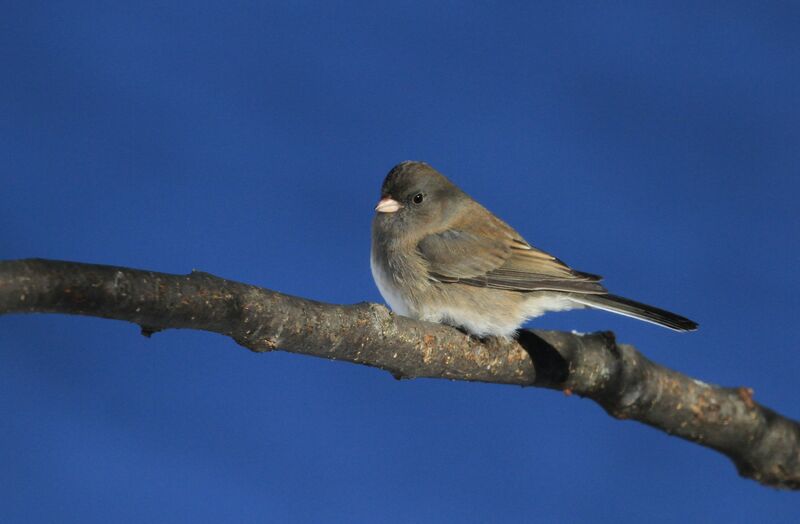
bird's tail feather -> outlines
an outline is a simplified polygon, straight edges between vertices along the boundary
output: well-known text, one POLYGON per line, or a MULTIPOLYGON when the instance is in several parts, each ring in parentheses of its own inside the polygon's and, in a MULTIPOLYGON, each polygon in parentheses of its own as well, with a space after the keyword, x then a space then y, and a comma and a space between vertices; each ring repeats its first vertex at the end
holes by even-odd
POLYGON ((699 327, 697 323, 684 317, 665 310, 641 303, 619 296, 607 294, 570 294, 570 300, 591 307, 630 317, 663 326, 680 332, 693 331, 699 327))

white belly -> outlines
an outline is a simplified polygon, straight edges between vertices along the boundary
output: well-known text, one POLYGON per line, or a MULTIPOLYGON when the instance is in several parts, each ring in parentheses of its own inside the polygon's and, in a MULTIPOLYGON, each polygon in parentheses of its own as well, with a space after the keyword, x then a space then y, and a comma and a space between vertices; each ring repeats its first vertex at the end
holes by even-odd
POLYGON ((539 316, 549 311, 561 311, 584 307, 561 294, 547 292, 521 293, 509 301, 508 292, 484 288, 439 288, 434 284, 428 291, 430 295, 426 303, 416 306, 408 301, 395 284, 393 280, 371 255, 370 264, 373 278, 384 300, 395 313, 405 316, 460 327, 477 336, 491 336, 512 337, 517 329, 528 320, 539 316))
MULTIPOLYGON (((526 321, 552 311, 563 311, 583 307, 564 297, 549 293, 520 294, 525 298, 517 303, 501 302, 495 307, 459 307, 454 304, 438 304, 432 307, 426 308, 418 318, 425 320, 457 326, 478 337, 493 336, 508 338, 513 337, 515 333, 526 321)), ((481 289, 482 292, 493 293, 499 293, 499 291, 481 289)))
POLYGON ((396 288, 392 280, 375 261, 374 257, 370 256, 370 264, 372 275, 378 289, 385 301, 394 312, 404 316, 412 316, 406 301, 396 288))

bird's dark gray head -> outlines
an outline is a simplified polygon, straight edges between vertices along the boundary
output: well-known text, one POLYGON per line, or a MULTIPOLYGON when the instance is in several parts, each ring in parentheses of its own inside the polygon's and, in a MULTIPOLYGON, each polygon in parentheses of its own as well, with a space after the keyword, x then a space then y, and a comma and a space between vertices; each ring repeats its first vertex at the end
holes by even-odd
POLYGON ((439 172, 424 162, 407 161, 396 165, 387 175, 381 188, 381 198, 376 208, 375 227, 391 235, 407 235, 422 236, 442 230, 469 197, 439 172))

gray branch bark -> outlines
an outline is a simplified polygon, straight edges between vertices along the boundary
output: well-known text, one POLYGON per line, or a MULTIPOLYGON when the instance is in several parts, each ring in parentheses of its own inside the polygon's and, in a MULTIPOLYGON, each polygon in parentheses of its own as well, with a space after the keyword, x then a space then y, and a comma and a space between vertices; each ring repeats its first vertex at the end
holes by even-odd
POLYGON ((169 328, 197 329, 228 335, 240 345, 257 352, 280 350, 366 365, 388 371, 398 378, 441 378, 550 388, 592 399, 614 418, 635 420, 723 453, 733 461, 740 475, 776 488, 800 489, 800 425, 755 402, 748 388, 729 388, 706 384, 650 361, 630 345, 618 344, 611 332, 582 335, 550 331, 521 331, 517 341, 476 340, 453 328, 394 315, 377 304, 332 305, 296 297, 194 271, 187 275, 174 275, 119 267, 34 259, 0 262, 0 313, 56 313, 85 315, 136 322, 146 335, 169 328))

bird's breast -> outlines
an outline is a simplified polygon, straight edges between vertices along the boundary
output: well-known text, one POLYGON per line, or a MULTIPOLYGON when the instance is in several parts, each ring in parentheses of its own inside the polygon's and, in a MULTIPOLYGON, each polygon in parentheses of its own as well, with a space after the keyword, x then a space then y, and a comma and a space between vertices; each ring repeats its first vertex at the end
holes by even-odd
POLYGON ((416 250, 409 246, 405 249, 401 246, 373 243, 370 260, 370 264, 373 278, 383 298, 393 311, 404 316, 417 317, 419 312, 417 306, 426 289, 431 286, 427 277, 427 269, 416 250))

